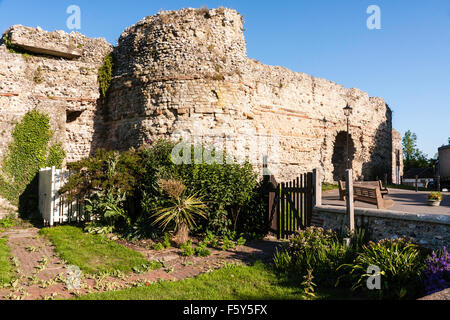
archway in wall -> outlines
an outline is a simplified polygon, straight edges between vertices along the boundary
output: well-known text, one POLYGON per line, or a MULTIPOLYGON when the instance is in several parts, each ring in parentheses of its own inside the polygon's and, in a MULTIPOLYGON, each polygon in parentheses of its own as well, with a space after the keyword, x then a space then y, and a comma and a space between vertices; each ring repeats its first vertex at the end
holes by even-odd
MULTIPOLYGON (((347 132, 342 131, 337 134, 335 139, 332 159, 333 169, 333 175, 334 181, 345 180, 345 174, 347 167, 347 132)), ((352 138, 350 134, 349 139, 349 151, 350 167, 352 167, 355 153, 355 146, 352 138)))

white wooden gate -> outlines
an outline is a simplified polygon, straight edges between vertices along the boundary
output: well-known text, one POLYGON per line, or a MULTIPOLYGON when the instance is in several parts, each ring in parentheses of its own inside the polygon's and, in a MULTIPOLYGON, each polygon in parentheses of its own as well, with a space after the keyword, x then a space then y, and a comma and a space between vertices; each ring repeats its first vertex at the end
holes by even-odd
POLYGON ((57 169, 53 167, 41 169, 39 173, 39 209, 42 215, 45 225, 49 226, 53 226, 57 223, 80 222, 86 219, 81 201, 77 199, 71 202, 66 201, 66 197, 59 193, 60 188, 64 186, 70 173, 68 171, 57 169))

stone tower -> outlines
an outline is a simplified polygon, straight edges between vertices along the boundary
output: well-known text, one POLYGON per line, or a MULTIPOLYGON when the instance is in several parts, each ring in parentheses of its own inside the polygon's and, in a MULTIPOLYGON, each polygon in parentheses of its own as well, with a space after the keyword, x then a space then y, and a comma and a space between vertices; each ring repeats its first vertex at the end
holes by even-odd
POLYGON ((346 159, 346 119, 342 109, 348 104, 354 108, 350 129, 350 158, 357 177, 380 178, 386 173, 395 181, 397 172, 394 161, 397 151, 401 151, 399 134, 392 129, 392 112, 383 99, 370 97, 359 89, 349 89, 330 81, 291 71, 281 67, 267 66, 247 57, 242 17, 236 10, 221 8, 209 10, 188 9, 161 12, 155 16, 147 17, 125 30, 115 48, 101 39, 90 39, 78 34, 52 33, 41 30, 17 26, 8 31, 17 45, 37 54, 26 58, 8 51, 4 42, 0 47, 0 127, 4 129, 0 141, 0 156, 6 148, 14 123, 29 110, 38 108, 52 115, 52 124, 67 152, 69 162, 91 155, 98 147, 103 147, 125 150, 162 137, 176 139, 181 137, 197 139, 224 146, 228 152, 241 157, 252 156, 257 167, 261 170, 265 158, 274 169, 278 180, 292 179, 300 173, 318 167, 323 168, 324 181, 329 182, 342 178, 346 159), (115 69, 106 102, 100 99, 97 80, 98 70, 104 58, 111 51, 114 57, 115 69))

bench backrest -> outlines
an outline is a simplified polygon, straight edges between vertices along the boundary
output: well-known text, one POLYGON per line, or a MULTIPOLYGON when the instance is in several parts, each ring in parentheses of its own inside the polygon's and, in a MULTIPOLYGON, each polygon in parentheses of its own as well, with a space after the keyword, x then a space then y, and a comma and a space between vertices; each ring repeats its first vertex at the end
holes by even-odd
POLYGON ((380 189, 377 187, 370 187, 359 185, 355 185, 354 188, 354 199, 357 200, 369 203, 377 204, 377 205, 383 201, 383 200, 380 189))

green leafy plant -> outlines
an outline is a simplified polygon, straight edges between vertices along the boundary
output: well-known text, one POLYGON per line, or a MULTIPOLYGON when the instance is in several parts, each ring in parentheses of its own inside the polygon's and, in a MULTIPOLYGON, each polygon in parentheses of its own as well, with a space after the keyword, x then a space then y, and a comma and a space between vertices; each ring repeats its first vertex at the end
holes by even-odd
POLYGON ((108 190, 106 194, 102 193, 96 193, 86 200, 85 210, 88 215, 98 223, 104 226, 108 226, 114 228, 123 223, 127 226, 131 224, 130 219, 123 207, 123 203, 125 200, 125 194, 120 195, 116 195, 108 190))
POLYGON ((207 257, 211 255, 211 251, 207 249, 207 244, 203 242, 204 243, 200 243, 195 249, 195 255, 199 257, 207 257))
POLYGON ((16 215, 11 215, 1 219, 0 220, 0 229, 8 229, 13 227, 17 225, 17 220, 15 216, 16 215))
POLYGON ((209 246, 213 248, 218 248, 219 246, 219 240, 216 235, 215 236, 212 232, 208 231, 203 241, 203 243, 205 243, 209 246))
POLYGON ((124 238, 130 241, 136 241, 144 239, 150 239, 155 240, 159 238, 159 233, 158 229, 151 226, 148 217, 143 216, 139 216, 123 233, 124 238))
POLYGON ((303 286, 304 293, 307 298, 316 298, 315 289, 315 288, 317 285, 313 282, 314 278, 313 274, 313 270, 309 269, 308 271, 307 269, 307 274, 304 276, 303 281, 301 284, 302 288, 303 286))
POLYGON ((179 180, 160 180, 159 182, 160 188, 170 197, 163 206, 155 208, 152 217, 155 218, 154 224, 160 225, 164 230, 171 224, 175 231, 176 231, 175 242, 179 243, 183 243, 187 241, 190 229, 196 225, 195 218, 200 217, 206 218, 207 215, 205 211, 207 208, 201 199, 197 198, 196 195, 185 195, 185 186, 179 180))
POLYGON ((236 242, 236 246, 242 246, 246 244, 247 240, 243 237, 241 235, 241 238, 240 236, 236 242))
POLYGON ((192 246, 192 241, 190 240, 188 240, 187 243, 182 244, 180 247, 181 251, 181 255, 186 257, 190 257, 194 255, 195 254, 195 250, 192 246))
POLYGON ((93 222, 86 224, 84 231, 90 234, 94 234, 105 235, 112 233, 114 231, 114 227, 112 226, 107 226, 101 225, 97 223, 93 222))
POLYGON ((155 270, 162 268, 162 264, 160 262, 154 261, 150 261, 152 262, 144 263, 143 263, 132 268, 133 272, 139 274, 144 274, 150 271, 155 270))
POLYGON ((172 248, 171 247, 171 237, 169 233, 165 233, 164 235, 164 239, 162 244, 163 244, 166 249, 172 248))
POLYGON ((164 246, 162 243, 158 242, 159 243, 155 243, 153 246, 153 250, 157 251, 161 251, 164 250, 165 247, 164 246))
POLYGON ((72 173, 67 182, 60 192, 66 194, 71 199, 77 196, 81 198, 88 198, 94 193, 110 191, 117 194, 121 193, 125 193, 127 197, 133 197, 140 184, 140 178, 146 173, 141 164, 142 156, 141 151, 137 151, 133 149, 121 154, 115 151, 108 151, 104 149, 97 149, 95 156, 76 162, 67 164, 67 167, 72 173))
POLYGON ((223 239, 222 249, 223 251, 227 251, 227 250, 235 248, 236 245, 234 241, 230 240, 226 235, 223 239))
POLYGON ((289 252, 284 249, 281 249, 281 250, 277 248, 274 253, 273 260, 274 265, 277 270, 282 272, 286 272, 291 268, 292 258, 289 253, 289 252))
POLYGON ((314 270, 315 280, 323 286, 333 287, 340 275, 337 271, 338 267, 344 263, 352 261, 354 256, 351 248, 347 248, 338 237, 336 233, 330 230, 328 231, 321 228, 314 227, 310 227, 298 233, 290 242, 274 256, 274 262, 279 270, 292 273, 301 277, 305 276, 309 270, 314 270))
POLYGON ((363 247, 363 251, 358 255, 353 263, 349 264, 345 264, 339 267, 350 270, 350 274, 353 280, 353 290, 361 289, 366 290, 365 283, 368 277, 373 275, 366 272, 370 266, 376 266, 380 269, 381 281, 381 290, 375 290, 374 294, 380 299, 396 299, 417 298, 417 294, 423 291, 423 276, 422 272, 425 267, 425 252, 417 245, 410 240, 405 238, 390 240, 382 240, 377 243, 372 242, 368 245, 363 247))

